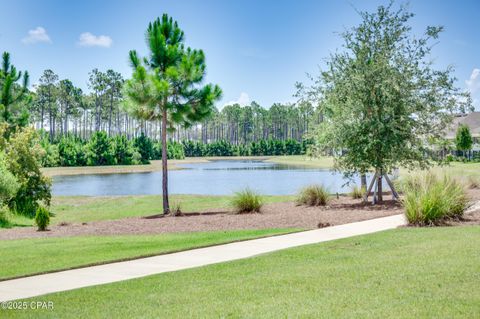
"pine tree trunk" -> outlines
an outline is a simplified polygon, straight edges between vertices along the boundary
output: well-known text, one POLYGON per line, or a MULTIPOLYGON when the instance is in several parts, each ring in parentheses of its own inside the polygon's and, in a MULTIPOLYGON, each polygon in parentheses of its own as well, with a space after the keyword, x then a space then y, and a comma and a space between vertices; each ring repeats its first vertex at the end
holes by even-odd
POLYGON ((53 141, 53 118, 51 110, 50 109, 49 116, 49 127, 50 137, 50 141, 53 141))
POLYGON ((111 94, 110 103, 109 115, 108 124, 108 135, 110 138, 111 134, 112 118, 113 108, 113 93, 111 94))
POLYGON ((163 211, 165 215, 170 213, 169 205, 168 190, 168 177, 167 154, 167 110, 164 108, 162 111, 162 133, 161 137, 162 147, 162 181, 163 203, 163 211))
POLYGON ((41 117, 40 124, 41 122, 40 127, 42 129, 43 129, 44 121, 44 107, 42 103, 41 112, 41 117))

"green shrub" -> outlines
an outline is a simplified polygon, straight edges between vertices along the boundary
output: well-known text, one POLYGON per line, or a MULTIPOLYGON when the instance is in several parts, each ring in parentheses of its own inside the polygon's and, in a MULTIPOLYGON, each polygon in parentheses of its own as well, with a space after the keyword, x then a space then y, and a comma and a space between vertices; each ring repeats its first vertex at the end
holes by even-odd
POLYGON ((4 207, 0 207, 0 228, 11 228, 12 226, 12 224, 9 218, 9 214, 8 207, 2 206, 4 207))
POLYGON ((447 175, 440 176, 429 172, 406 177, 402 184, 402 188, 404 195, 402 202, 405 209, 405 214, 410 224, 421 225, 434 225, 442 223, 445 219, 459 217, 463 214, 467 206, 468 200, 465 187, 461 182, 447 175))
POLYGON ((173 141, 167 143, 167 158, 170 159, 184 159, 185 157, 184 149, 183 144, 173 141))
POLYGON ((140 133, 142 134, 138 137, 134 139, 133 143, 138 152, 140 153, 141 157, 141 163, 143 164, 147 164, 155 157, 153 144, 152 140, 143 133, 140 133))
POLYGON ((33 128, 25 128, 19 129, 9 136, 9 140, 5 139, 4 133, 7 127, 3 125, 0 128, 0 147, 5 153, 6 168, 11 172, 17 181, 19 186, 13 197, 7 203, 10 209, 14 212, 33 218, 37 207, 42 203, 49 206, 51 197, 51 180, 43 175, 40 170, 42 156, 44 151, 40 145, 38 134, 33 128))
POLYGON ((350 194, 353 199, 359 199, 363 198, 364 195, 366 191, 365 188, 361 187, 357 186, 359 185, 354 185, 352 188, 351 192, 350 194))
MULTIPOLYGON (((184 159, 185 155, 184 144, 179 142, 173 141, 167 141, 167 159, 184 159)), ((162 145, 161 141, 157 141, 153 143, 153 151, 151 159, 156 160, 161 160, 162 156, 162 145)))
POLYGON ((302 152, 302 144, 299 142, 295 140, 291 139, 287 139, 285 142, 285 155, 292 155, 301 154, 302 152))
POLYGON ((35 217, 35 222, 38 227, 39 232, 40 231, 45 231, 47 228, 50 222, 50 213, 45 207, 41 206, 37 208, 37 209, 35 217))
POLYGON ((13 174, 8 170, 7 166, 8 164, 5 157, 7 155, 2 151, 0 149, 0 206, 6 203, 14 197, 20 186, 17 180, 13 174))
POLYGON ((132 156, 132 164, 137 165, 142 164, 141 160, 142 158, 141 154, 135 149, 132 156))
POLYGON ((233 145, 230 143, 224 140, 221 140, 206 144, 205 156, 232 156, 233 154, 233 145))
POLYGON ((184 148, 184 152, 186 157, 200 157, 205 156, 206 152, 206 149, 205 144, 201 143, 202 142, 185 140, 182 143, 184 148))
POLYGON ((322 185, 311 185, 305 187, 301 189, 297 197, 296 202, 298 205, 319 206, 325 206, 328 202, 330 198, 330 195, 326 187, 322 185))
POLYGON ((92 136, 90 140, 85 147, 87 155, 87 165, 110 165, 114 164, 114 158, 112 154, 112 146, 106 132, 102 131, 96 131, 92 136))
POLYGON ((41 158, 41 166, 44 167, 54 167, 59 165, 60 163, 60 156, 58 146, 50 143, 47 136, 46 135, 41 138, 40 144, 45 152, 41 158))
POLYGON ((251 155, 251 151, 249 145, 240 144, 233 147, 233 155, 236 156, 249 156, 251 155))
POLYGON ((58 149, 59 159, 60 166, 79 166, 84 165, 83 150, 83 144, 80 140, 69 134, 69 135, 61 137, 57 145, 58 149))
POLYGON ((231 201, 231 204, 234 209, 236 213, 247 213, 260 212, 260 208, 261 208, 263 204, 263 200, 261 195, 250 189, 246 187, 246 189, 235 193, 231 201))
MULTIPOLYGON (((112 140, 112 150, 115 164, 122 165, 129 165, 133 163, 134 159, 134 154, 136 150, 133 146, 133 144, 129 141, 125 135, 117 135, 112 140)), ((141 154, 139 160, 139 162, 141 158, 141 154)))

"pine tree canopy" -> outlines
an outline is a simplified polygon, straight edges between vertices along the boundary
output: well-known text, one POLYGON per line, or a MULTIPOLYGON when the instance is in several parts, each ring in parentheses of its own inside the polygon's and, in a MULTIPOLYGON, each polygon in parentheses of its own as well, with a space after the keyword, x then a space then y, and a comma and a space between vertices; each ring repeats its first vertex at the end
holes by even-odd
POLYGON ((129 55, 131 64, 134 70, 131 80, 126 81, 125 94, 129 99, 126 104, 127 110, 139 118, 147 120, 161 120, 164 108, 167 112, 167 119, 170 130, 176 123, 187 127, 209 116, 214 111, 214 102, 220 99, 222 93, 220 87, 211 84, 201 85, 206 73, 205 55, 202 50, 196 50, 184 47, 184 34, 175 22, 165 14, 161 17, 149 24, 146 33, 146 41, 150 52, 149 56, 141 59, 135 51, 130 51, 129 55))

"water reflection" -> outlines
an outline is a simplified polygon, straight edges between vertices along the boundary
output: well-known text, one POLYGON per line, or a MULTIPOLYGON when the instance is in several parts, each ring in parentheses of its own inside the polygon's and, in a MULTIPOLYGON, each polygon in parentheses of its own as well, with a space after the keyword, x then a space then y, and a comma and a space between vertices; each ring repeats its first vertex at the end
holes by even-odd
MULTIPOLYGON (((178 165, 185 169, 169 171, 169 185, 171 194, 227 195, 247 187, 257 190, 263 194, 280 195, 294 194, 303 186, 315 183, 321 183, 328 187, 331 192, 348 192, 350 188, 342 175, 327 169, 320 169, 279 164, 260 161, 229 160, 227 161, 214 161, 206 163, 184 164, 178 165)), ((94 175, 58 176, 53 178, 53 195, 136 195, 161 194, 161 172, 152 172, 150 173, 108 174, 94 175)), ((358 177, 352 181, 358 183, 358 177)))

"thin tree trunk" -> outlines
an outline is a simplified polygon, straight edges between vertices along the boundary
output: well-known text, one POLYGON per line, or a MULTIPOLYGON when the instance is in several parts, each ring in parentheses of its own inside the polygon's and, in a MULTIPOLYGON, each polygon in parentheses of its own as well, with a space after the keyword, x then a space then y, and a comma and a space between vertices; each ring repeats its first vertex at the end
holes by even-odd
POLYGON ((111 94, 110 105, 109 115, 108 124, 108 136, 111 136, 112 117, 113 109, 113 93, 111 94))
POLYGON ((49 116, 49 127, 50 137, 50 141, 53 141, 53 124, 54 126, 53 121, 52 111, 50 109, 49 116))
POLYGON ((69 114, 65 113, 65 120, 64 127, 65 125, 64 130, 66 136, 68 133, 68 115, 69 114))
POLYGON ((163 211, 165 215, 170 213, 168 193, 168 181, 167 146, 167 110, 164 108, 162 111, 162 133, 161 137, 162 143, 162 181, 163 203, 163 211))
POLYGON ((365 173, 362 173, 361 176, 361 188, 366 190, 367 186, 367 178, 365 173))
POLYGON ((380 169, 378 174, 377 187, 378 193, 377 191, 378 197, 378 203, 382 203, 383 202, 383 198, 382 191, 383 193, 382 184, 383 171, 380 169))
POLYGON ((41 113, 40 128, 43 129, 44 119, 44 107, 43 102, 41 108, 41 113))

